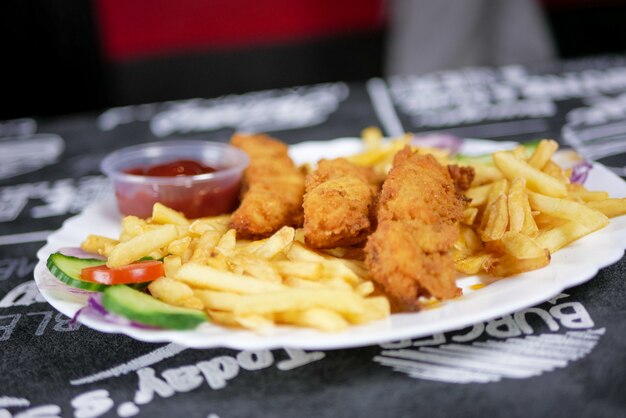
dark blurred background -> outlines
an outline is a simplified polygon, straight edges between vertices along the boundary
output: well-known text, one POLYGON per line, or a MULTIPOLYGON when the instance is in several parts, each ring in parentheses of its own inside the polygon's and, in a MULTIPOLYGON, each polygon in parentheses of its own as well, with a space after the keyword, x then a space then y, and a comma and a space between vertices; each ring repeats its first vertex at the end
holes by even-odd
MULTIPOLYGON (((46 116, 101 109, 107 107, 193 97, 211 97, 226 94, 339 80, 354 81, 385 74, 385 52, 390 25, 390 0, 91 0, 3 0, 0 5, 1 73, 0 119, 28 116, 46 116)), ((601 54, 623 54, 626 49, 626 0, 536 0, 555 48, 555 58, 571 58, 601 54)), ((433 33, 432 46, 437 48, 437 34, 433 33)), ((506 0, 491 0, 495 6, 506 0)), ((487 8, 491 5, 487 0, 480 3, 487 8)))

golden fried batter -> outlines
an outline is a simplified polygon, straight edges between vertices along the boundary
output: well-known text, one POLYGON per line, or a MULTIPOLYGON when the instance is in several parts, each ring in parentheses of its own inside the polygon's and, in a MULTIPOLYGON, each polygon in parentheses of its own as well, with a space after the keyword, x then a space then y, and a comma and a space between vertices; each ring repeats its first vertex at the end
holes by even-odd
POLYGON ((369 168, 354 165, 344 158, 320 161, 316 170, 306 177, 306 192, 304 198, 304 233, 306 244, 316 248, 331 248, 341 246, 355 245, 365 241, 371 231, 374 202, 378 188, 374 172, 369 168))
POLYGON ((447 165, 448 171, 455 185, 457 192, 460 193, 465 191, 469 189, 475 176, 474 168, 467 166, 447 165))
POLYGON ((250 164, 244 173, 241 203, 237 210, 232 215, 231 226, 236 229, 239 237, 246 238, 263 238, 269 236, 285 225, 297 227, 301 226, 303 221, 302 202, 304 191, 304 175, 295 165, 289 156, 287 145, 266 135, 254 135, 234 134, 230 143, 246 152, 250 158, 250 164))
POLYGON ((395 156, 393 166, 382 187, 377 213, 378 224, 376 230, 369 238, 365 248, 367 265, 373 278, 402 309, 414 310, 419 309, 418 297, 422 296, 448 299, 459 295, 460 291, 455 284, 456 273, 450 251, 458 236, 458 221, 462 214, 464 200, 457 195, 454 183, 447 168, 438 163, 431 155, 415 154, 410 147, 406 147, 395 156))

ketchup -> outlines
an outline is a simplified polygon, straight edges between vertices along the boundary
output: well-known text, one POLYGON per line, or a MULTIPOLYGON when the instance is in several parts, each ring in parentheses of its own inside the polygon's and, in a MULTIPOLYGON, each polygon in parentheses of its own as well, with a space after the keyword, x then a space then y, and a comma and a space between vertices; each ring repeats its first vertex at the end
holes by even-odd
MULTIPOLYGON (((191 219, 206 216, 213 216, 230 212, 235 209, 238 201, 240 182, 240 175, 232 175, 216 179, 210 179, 194 182, 189 186, 154 184, 128 184, 115 188, 120 212, 124 215, 133 215, 143 218, 148 218, 151 214, 154 203, 159 202, 168 207, 184 213, 186 217, 191 219)), ((192 160, 179 160, 173 162, 145 167, 137 167, 124 170, 127 174, 156 177, 168 177, 191 176, 214 172, 218 170, 192 160)))
POLYGON ((125 173, 129 174, 138 175, 158 177, 190 176, 215 172, 214 168, 192 160, 179 160, 169 163, 145 167, 138 167, 125 170, 125 173))

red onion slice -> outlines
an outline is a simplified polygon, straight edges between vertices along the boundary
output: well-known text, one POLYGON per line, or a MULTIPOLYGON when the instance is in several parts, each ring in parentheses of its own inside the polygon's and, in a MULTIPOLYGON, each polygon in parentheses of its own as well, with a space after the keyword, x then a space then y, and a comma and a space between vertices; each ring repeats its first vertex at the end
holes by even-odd
POLYGON ((74 257, 81 258, 85 258, 105 260, 107 258, 99 254, 85 251, 78 247, 63 247, 58 250, 61 254, 74 257))
POLYGON ((81 295, 90 295, 94 293, 93 291, 78 288, 70 286, 64 283, 52 274, 47 267, 42 270, 40 279, 38 283, 38 288, 46 290, 64 292, 81 295))
POLYGON ((591 163, 585 160, 583 160, 572 167, 572 170, 570 178, 571 183, 583 184, 586 180, 590 171, 593 167, 591 163))
POLYGON ((113 313, 107 310, 102 303, 102 293, 93 293, 89 298, 86 305, 82 308, 78 310, 72 319, 74 323, 81 317, 87 317, 107 322, 107 323, 116 325, 134 327, 132 328, 151 330, 159 330, 160 328, 133 321, 119 315, 113 313))
POLYGON ((450 134, 442 133, 432 133, 430 134, 417 134, 413 136, 410 142, 412 146, 423 147, 430 147, 444 149, 449 151, 453 155, 457 153, 462 145, 463 139, 450 134))

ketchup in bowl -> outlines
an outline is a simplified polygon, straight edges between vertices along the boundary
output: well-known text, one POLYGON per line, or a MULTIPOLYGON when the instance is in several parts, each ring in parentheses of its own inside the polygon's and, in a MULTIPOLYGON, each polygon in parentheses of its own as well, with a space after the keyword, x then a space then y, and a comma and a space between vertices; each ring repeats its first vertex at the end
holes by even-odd
POLYGON ((191 160, 178 160, 173 162, 146 167, 138 167, 125 170, 126 174, 160 177, 185 176, 190 176, 215 172, 215 168, 207 166, 199 162, 191 160))
POLYGON ((118 207, 122 215, 132 215, 144 218, 151 217, 153 205, 158 202, 166 206, 183 213, 190 219, 227 213, 236 209, 242 175, 248 164, 248 158, 241 150, 226 144, 201 141, 188 141, 178 140, 146 144, 125 148, 108 155, 101 164, 102 171, 113 180, 118 207))

